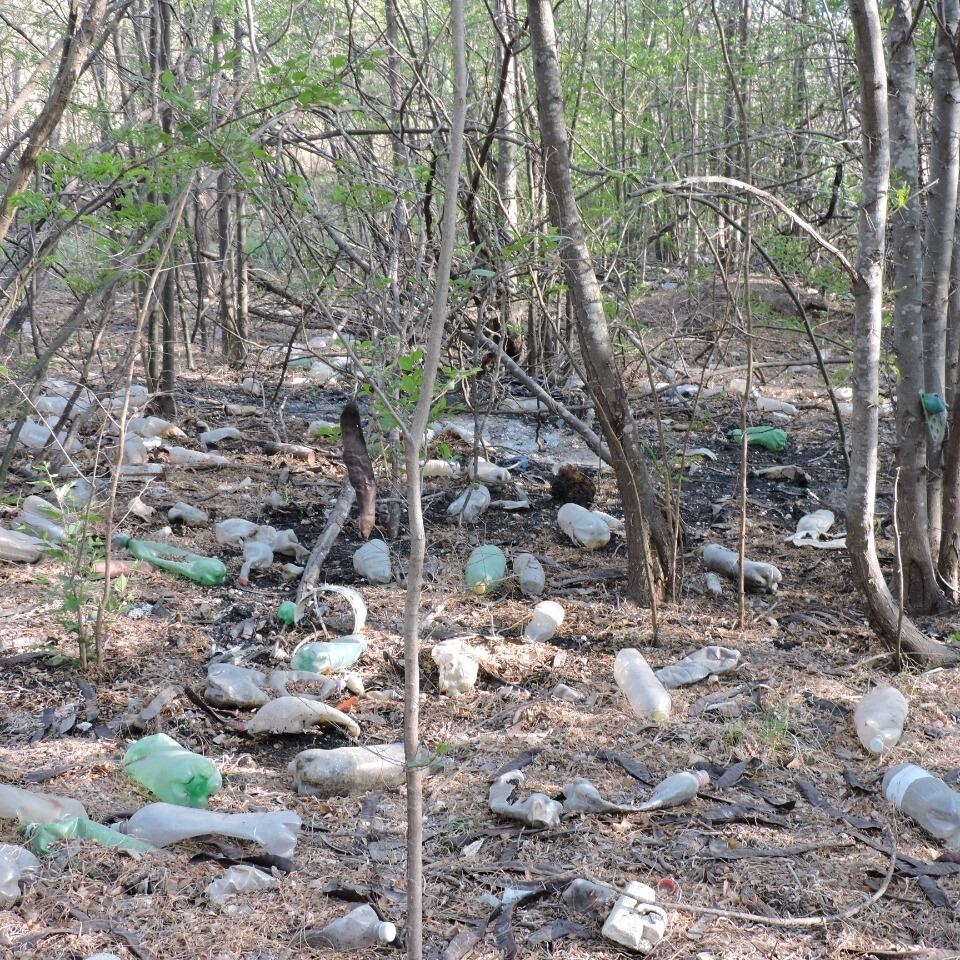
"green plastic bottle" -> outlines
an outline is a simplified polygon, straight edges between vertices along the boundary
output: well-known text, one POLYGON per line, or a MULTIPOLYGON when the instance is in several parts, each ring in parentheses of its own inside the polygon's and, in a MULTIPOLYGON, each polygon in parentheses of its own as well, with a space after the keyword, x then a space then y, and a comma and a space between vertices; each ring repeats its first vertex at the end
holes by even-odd
POLYGON ((222 785, 222 778, 215 765, 205 758, 186 749, 163 733, 146 737, 129 746, 123 758, 123 765, 128 776, 165 802, 195 808, 205 807, 209 796, 218 791, 222 785))
POLYGON ((349 635, 329 641, 310 642, 300 647, 293 656, 290 663, 291 669, 324 674, 332 674, 348 669, 362 656, 366 645, 358 636, 349 635))
POLYGON ((296 603, 288 600, 282 602, 277 609, 275 615, 278 620, 287 625, 293 625, 295 620, 296 612, 296 603))
POLYGON ((24 825, 21 832, 29 839, 31 849, 39 856, 48 856, 53 843, 61 840, 76 839, 92 840, 104 845, 139 852, 148 852, 155 849, 153 845, 139 839, 127 836, 102 824, 80 817, 70 817, 50 823, 24 825))
POLYGON ((499 547, 492 545, 484 545, 474 549, 468 558, 464 573, 464 579, 467 586, 473 593, 480 595, 494 592, 501 587, 506 575, 506 558, 503 552, 499 547))
MULTIPOLYGON (((782 452, 787 447, 787 435, 785 431, 779 428, 763 425, 758 426, 751 426, 747 428, 747 441, 749 446, 760 446, 772 452, 782 452)), ((734 443, 739 443, 742 438, 742 432, 739 428, 728 431, 728 436, 734 443)))
POLYGON ((157 568, 177 574, 204 586, 212 587, 220 585, 226 580, 227 570, 222 562, 214 558, 204 557, 176 547, 151 541, 134 539, 128 536, 122 535, 114 539, 118 546, 125 547, 138 558, 157 568))

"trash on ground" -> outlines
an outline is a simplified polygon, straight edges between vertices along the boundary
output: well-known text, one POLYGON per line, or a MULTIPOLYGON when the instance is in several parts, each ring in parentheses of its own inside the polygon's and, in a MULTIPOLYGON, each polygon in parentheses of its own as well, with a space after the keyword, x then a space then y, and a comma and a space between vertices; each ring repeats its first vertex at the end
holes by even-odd
POLYGON ((106 846, 138 852, 148 852, 153 849, 153 844, 143 839, 125 836, 107 826, 90 820, 85 817, 73 816, 56 821, 39 824, 30 824, 23 833, 29 840, 31 848, 38 856, 44 857, 51 854, 51 846, 60 841, 78 839, 90 840, 106 846))
POLYGON ((171 465, 191 469, 219 469, 230 465, 231 461, 227 458, 220 455, 198 451, 183 447, 175 446, 168 448, 168 463, 171 465))
MULTIPOLYGON (((772 593, 776 592, 782 581, 782 575, 778 568, 772 564, 744 559, 744 586, 746 590, 772 593)), ((705 567, 733 581, 738 583, 739 565, 739 558, 736 552, 715 544, 705 546, 703 556, 705 567)))
POLYGON ((227 441, 242 441, 243 436, 239 429, 235 427, 224 427, 205 431, 199 434, 198 439, 199 443, 205 448, 211 446, 217 446, 227 441))
POLYGON ((369 904, 363 904, 319 930, 307 930, 303 935, 306 943, 311 947, 329 946, 341 951, 355 951, 393 942, 397 936, 397 928, 393 923, 381 920, 375 910, 369 904))
POLYGON ((40 538, 55 543, 61 543, 66 537, 65 520, 62 511, 39 496, 33 495, 27 497, 22 501, 17 517, 17 524, 26 527, 40 538))
POLYGON ((835 521, 835 516, 833 512, 827 509, 820 509, 800 518, 795 532, 784 539, 796 546, 809 546, 822 549, 846 549, 846 537, 827 541, 826 536, 835 521))
POLYGON ((241 550, 245 540, 253 537, 259 532, 259 526, 251 521, 241 518, 228 518, 215 524, 213 528, 215 538, 219 544, 241 550))
POLYGON ((447 507, 447 515, 453 521, 468 523, 475 523, 489 507, 491 502, 491 494, 487 487, 479 483, 472 483, 447 507))
POLYGON ((456 478, 460 476, 461 472, 459 465, 452 461, 437 459, 429 459, 422 464, 421 470, 423 479, 446 478, 456 478))
POLYGON ((605 519, 597 514, 575 503, 568 502, 558 510, 557 521, 560 528, 574 544, 588 550, 603 548, 609 541, 611 534, 610 527, 605 519))
POLYGON ((137 435, 143 438, 155 438, 188 440, 187 436, 184 431, 169 421, 155 416, 147 416, 145 417, 136 417, 129 419, 126 426, 127 432, 137 435))
POLYGON ((604 799, 595 785, 588 779, 580 777, 562 786, 561 792, 564 798, 562 805, 564 815, 580 813, 633 812, 638 808, 629 805, 617 804, 604 799))
POLYGON ((295 624, 296 616, 296 602, 287 600, 280 603, 275 613, 276 619, 285 624, 291 626, 295 624))
MULTIPOLYGON (((782 429, 766 425, 747 427, 747 440, 748 446, 760 446, 771 452, 781 452, 787 448, 787 433, 782 429)), ((735 443, 740 443, 742 438, 742 431, 738 429, 733 429, 727 432, 729 439, 735 443)))
POLYGON ((134 539, 125 535, 119 535, 114 540, 119 547, 125 547, 138 558, 156 568, 182 576, 204 586, 211 587, 220 585, 225 581, 227 574, 226 566, 218 559, 200 556, 189 551, 153 541, 134 539))
POLYGON ((581 702, 585 697, 580 693, 566 684, 561 682, 554 687, 550 694, 551 699, 569 702, 581 702))
POLYGON ((132 433, 125 438, 123 448, 121 460, 122 464, 138 466, 145 464, 149 461, 149 451, 142 437, 134 433, 132 433))
POLYGON ((670 695, 640 652, 633 648, 620 649, 615 658, 614 669, 615 681, 635 714, 642 719, 657 723, 664 723, 669 717, 673 706, 670 695))
POLYGON ((329 641, 315 641, 302 645, 295 651, 290 664, 291 668, 325 675, 340 672, 352 666, 362 655, 365 649, 365 644, 361 638, 355 635, 348 635, 329 641))
POLYGON ((365 793, 372 790, 398 786, 404 782, 406 774, 404 747, 402 743, 380 745, 304 750, 288 765, 298 794, 325 798, 365 793))
MULTIPOLYGON (((349 637, 359 639, 365 626, 368 610, 365 602, 359 591, 351 587, 343 586, 338 584, 324 583, 314 588, 312 593, 307 595, 313 597, 315 610, 320 615, 317 597, 323 593, 334 593, 343 597, 348 601, 354 616, 354 624, 349 637)), ((298 613, 302 615, 302 610, 298 609, 298 613)))
POLYGON ((456 637, 442 641, 431 649, 431 656, 439 671, 439 689, 451 697, 459 696, 473 689, 477 681, 479 666, 474 648, 456 637))
POLYGON ((287 696, 266 702, 247 722, 245 728, 249 734, 299 734, 304 733, 317 726, 325 725, 340 727, 353 737, 360 736, 360 727, 356 722, 342 711, 323 703, 294 696, 287 696))
POLYGON ((582 878, 575 878, 565 889, 562 895, 562 900, 569 910, 576 914, 586 914, 598 912, 617 898, 617 894, 614 889, 582 878))
POLYGON ((944 781, 916 765, 907 762, 890 768, 883 778, 882 789, 884 797, 893 804, 896 809, 917 822, 927 833, 944 841, 947 849, 957 849, 960 845, 960 795, 949 787, 944 781))
POLYGON ((142 739, 128 746, 122 761, 127 775, 162 801, 188 807, 205 807, 209 797, 222 788, 221 773, 211 761, 187 749, 166 734, 159 733, 142 739))
POLYGON ((508 470, 490 462, 479 456, 475 463, 472 457, 467 461, 467 473, 470 480, 489 485, 501 485, 511 482, 512 476, 508 470))
POLYGON ((519 796, 526 779, 522 771, 514 770, 503 774, 491 783, 488 797, 490 809, 495 813, 503 817, 521 822, 533 827, 558 827, 563 809, 562 805, 543 793, 532 793, 521 801, 519 796))
POLYGON ((20 824, 53 822, 69 817, 87 818, 86 810, 81 802, 72 798, 49 794, 36 793, 8 784, 0 784, 0 820, 17 820, 20 824))
POLYGON ((637 809, 641 811, 651 811, 679 805, 696 798, 700 790, 706 788, 710 782, 709 774, 702 770, 679 772, 668 777, 655 787, 653 791, 646 801, 638 805, 637 809))
POLYGON ((722 583, 718 575, 715 572, 711 571, 706 573, 705 582, 707 591, 714 596, 722 596, 723 592, 722 583))
POLYGON ((534 597, 542 595, 545 588, 545 573, 542 565, 533 554, 524 552, 517 555, 513 562, 513 573, 517 577, 521 591, 525 596, 534 597))
POLYGON ((797 415, 798 411, 797 407, 788 402, 774 398, 762 396, 758 396, 755 401, 757 409, 766 412, 777 413, 789 417, 793 417, 797 415))
POLYGON ((808 473, 796 465, 777 465, 751 470, 751 475, 758 478, 772 480, 780 480, 790 482, 802 487, 807 487, 812 479, 808 473))
POLYGON ((181 521, 188 526, 205 526, 209 521, 209 514, 205 511, 182 501, 178 501, 168 510, 167 514, 169 521, 181 521))
POLYGON ((464 581, 469 590, 478 595, 482 595, 496 592, 503 584, 506 574, 506 558, 502 550, 494 545, 483 545, 475 548, 469 556, 464 571, 464 581))
POLYGON ((664 909, 656 905, 654 890, 647 885, 639 882, 630 882, 626 888, 626 892, 618 898, 602 928, 602 936, 636 952, 648 953, 661 942, 666 933, 667 915, 664 909))
POLYGON ((39 874, 41 866, 36 857, 26 848, 11 844, 1 843, 0 848, 0 908, 10 907, 21 898, 21 884, 39 874))
POLYGON ((150 506, 143 501, 140 496, 135 496, 128 501, 127 507, 127 511, 142 520, 149 521, 155 517, 156 513, 156 509, 150 506))
POLYGON ((353 555, 353 564, 355 572, 360 576, 372 583, 379 584, 389 583, 392 579, 389 546, 381 539, 372 539, 360 547, 353 555))
POLYGON ((230 867, 223 876, 211 882, 205 889, 205 895, 207 899, 216 904, 221 904, 232 897, 244 893, 254 892, 274 888, 277 884, 276 878, 270 874, 253 866, 241 864, 230 867))
POLYGON ((544 643, 552 639, 564 621, 564 611, 562 606, 554 601, 548 600, 538 603, 534 609, 532 620, 525 628, 522 635, 525 642, 532 643, 544 643))
POLYGON ((734 669, 738 665, 741 655, 740 650, 714 645, 710 645, 701 648, 686 656, 678 663, 661 668, 655 672, 657 677, 665 687, 670 688, 696 683, 710 676, 722 674, 734 669))
POLYGON ((267 678, 261 671, 228 663, 218 663, 207 666, 207 686, 203 695, 206 702, 217 707, 249 708, 262 706, 271 698, 263 688, 267 678))
POLYGON ((280 568, 282 578, 287 582, 291 582, 300 578, 303 574, 305 567, 289 562, 282 565, 280 568))
POLYGON ((44 552, 44 544, 42 540, 34 536, 18 531, 0 528, 0 560, 8 562, 27 563, 34 563, 40 560, 44 552))
POLYGON ((908 712, 908 702, 902 694, 890 685, 883 685, 877 687, 861 698, 854 712, 855 729, 862 744, 871 753, 880 755, 896 746, 902 736, 908 712))
POLYGON ((245 541, 243 547, 243 560, 238 579, 239 584, 246 587, 249 583, 249 579, 251 571, 264 571, 269 569, 274 560, 274 552, 268 543, 257 537, 245 541))

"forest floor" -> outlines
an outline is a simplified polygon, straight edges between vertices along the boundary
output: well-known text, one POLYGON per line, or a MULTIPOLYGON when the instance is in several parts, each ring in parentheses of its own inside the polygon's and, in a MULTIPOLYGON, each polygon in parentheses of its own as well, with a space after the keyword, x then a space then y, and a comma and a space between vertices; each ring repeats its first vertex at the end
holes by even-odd
MULTIPOLYGON (((917 762, 953 782, 960 780, 960 690, 948 671, 893 673, 864 622, 845 552, 798 548, 785 541, 800 516, 827 505, 842 519, 844 471, 832 412, 815 366, 793 366, 812 354, 795 321, 772 308, 759 316, 762 393, 797 404, 785 453, 751 449, 751 467, 794 463, 810 475, 809 485, 753 477, 749 484, 749 556, 778 565, 784 577, 778 594, 749 598, 748 625, 738 630, 735 591, 716 598, 705 591, 700 553, 705 542, 736 545, 739 450, 725 435, 739 423, 739 402, 726 392, 691 408, 664 395, 667 443, 712 449, 684 483, 685 575, 680 602, 661 607, 659 637, 653 639, 649 612, 623 600, 625 549, 617 538, 597 553, 579 552, 560 533, 549 491, 551 449, 536 450, 534 418, 498 417, 487 428, 512 438, 488 457, 501 463, 520 453, 530 461, 502 495, 524 490, 530 511, 489 511, 476 528, 450 526, 444 512, 463 482, 427 481, 428 576, 424 596, 422 729, 425 744, 442 755, 446 768, 425 780, 426 950, 430 957, 616 957, 623 952, 600 936, 601 917, 571 915, 558 892, 577 875, 622 887, 633 879, 651 884, 669 911, 669 930, 655 956, 707 960, 905 955, 916 946, 946 950, 910 956, 960 956, 960 867, 912 822, 892 818, 878 781, 891 762, 917 762), (668 774, 700 764, 713 780, 694 802, 665 812, 572 816, 557 829, 533 830, 498 820, 486 805, 491 774, 511 762, 523 765, 527 789, 555 796, 573 777, 588 777, 606 798, 632 804, 668 774), (732 674, 673 692, 673 718, 658 729, 645 728, 628 710, 613 681, 613 657, 623 647, 635 646, 658 668, 706 644, 735 646, 744 656, 732 674), (536 554, 548 569, 547 595, 563 603, 567 618, 554 640, 533 646, 518 641, 534 603, 513 587, 489 598, 467 595, 462 584, 463 561, 478 542, 536 554), (899 746, 881 762, 863 752, 853 729, 852 708, 871 683, 892 678, 911 703, 907 729, 899 746), (483 656, 477 689, 455 700, 439 694, 430 647, 447 637, 467 637, 483 656), (884 883, 893 829, 901 856, 879 902, 859 907, 884 883), (704 709, 703 697, 723 690, 737 705, 731 718, 704 709), (512 909, 502 908, 498 897, 518 886, 535 894, 512 909), (698 906, 769 918, 769 922, 697 913, 698 906), (582 694, 577 703, 551 697, 559 682, 582 694), (822 927, 817 919, 849 909, 853 916, 822 927)), ((274 960, 325 953, 305 946, 303 936, 364 900, 401 926, 404 912, 404 799, 402 789, 330 801, 296 795, 287 765, 301 749, 346 743, 338 733, 253 739, 238 730, 228 711, 211 714, 197 706, 212 657, 267 669, 313 632, 280 625, 274 610, 297 590, 272 570, 243 588, 235 583, 241 555, 218 547, 209 528, 175 528, 170 542, 225 559, 231 575, 224 587, 205 589, 141 566, 132 577, 130 602, 140 615, 115 618, 104 664, 85 673, 51 653, 75 654, 37 577, 55 575, 56 564, 0 566, 0 769, 5 782, 80 799, 92 819, 115 823, 151 800, 124 776, 120 763, 127 742, 161 730, 217 763, 225 782, 209 806, 220 811, 295 810, 304 824, 290 870, 279 869, 276 888, 212 906, 203 889, 240 855, 231 843, 199 840, 177 844, 162 855, 136 855, 86 842, 59 844, 18 905, 0 911, 0 957, 76 958, 99 951, 160 960, 274 960), (166 690, 171 699, 155 718, 131 727, 140 709, 166 690)), ((240 427, 245 439, 224 452, 232 466, 208 473, 171 470, 143 496, 159 511, 182 499, 210 511, 212 521, 235 516, 292 528, 310 549, 344 480, 338 441, 318 442, 315 464, 289 461, 288 506, 274 511, 262 505, 284 463, 261 452, 265 439, 304 440, 308 420, 336 419, 348 395, 306 384, 282 386, 279 401, 254 417, 227 417, 225 402, 249 403, 235 374, 211 368, 183 377, 178 418, 195 448, 196 421, 240 427)), ((325 581, 356 586, 369 605, 369 647, 357 667, 368 690, 402 690, 402 584, 374 587, 358 580, 350 558, 362 540, 351 519, 322 569, 325 581)), ((649 343, 701 367, 717 309, 709 295, 657 291, 638 304, 649 343)), ((353 711, 364 744, 401 740, 402 705, 363 697, 353 711)), ((844 309, 815 314, 818 333, 842 361, 850 316, 844 309)), ((619 516, 615 485, 605 473, 596 505, 619 516)), ((159 524, 127 516, 121 529, 147 539, 159 524)), ((390 548, 399 571, 408 545, 404 530, 390 548)), ((956 626, 948 616, 922 625, 944 637, 956 626)), ((327 622, 332 634, 348 630, 335 603, 327 622)), ((0 842, 17 842, 16 824, 3 821, 0 842)), ((542 437, 562 437, 557 420, 544 419, 542 437)), ((725 370, 744 359, 729 353, 710 361, 725 370)), ((883 477, 880 510, 889 511, 892 484, 883 477)), ((892 555, 891 531, 882 528, 880 550, 892 555)), ((648 438, 658 448, 655 420, 644 416, 648 438)), ((709 381, 718 387, 743 372, 729 372, 709 381)), ((367 953, 396 957, 396 944, 367 953)), ((140 488, 123 484, 123 503, 140 488)))

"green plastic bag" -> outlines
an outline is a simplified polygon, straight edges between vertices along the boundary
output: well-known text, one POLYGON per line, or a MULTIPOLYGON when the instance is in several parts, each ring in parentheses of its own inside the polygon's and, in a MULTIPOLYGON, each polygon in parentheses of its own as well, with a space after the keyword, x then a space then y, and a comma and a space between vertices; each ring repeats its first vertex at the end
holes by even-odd
POLYGON ((214 558, 205 557, 165 544, 135 539, 122 535, 115 540, 118 546, 125 547, 138 558, 147 562, 153 567, 177 574, 204 586, 212 587, 224 583, 228 571, 222 562, 214 558))
POLYGON ((82 817, 70 817, 59 821, 41 824, 28 824, 23 827, 21 833, 28 838, 31 849, 38 856, 49 856, 51 846, 58 841, 72 839, 87 839, 109 846, 139 852, 149 852, 157 848, 142 840, 127 836, 104 825, 82 817))
MULTIPOLYGON (((752 426, 747 428, 747 441, 749 446, 760 446, 772 452, 782 452, 787 446, 787 434, 783 429, 762 425, 760 426, 752 426)), ((729 431, 728 436, 734 443, 740 443, 742 436, 742 432, 739 428, 729 431)))
POLYGON ((506 575, 506 558, 503 552, 499 547, 492 545, 486 545, 475 548, 468 558, 464 573, 464 579, 467 586, 473 593, 480 595, 494 592, 501 587, 506 575))
POLYGON ((182 806, 201 808, 206 806, 208 798, 222 787, 222 778, 215 765, 207 759, 186 749, 164 733, 146 737, 129 746, 123 758, 123 766, 128 776, 163 801, 182 806))

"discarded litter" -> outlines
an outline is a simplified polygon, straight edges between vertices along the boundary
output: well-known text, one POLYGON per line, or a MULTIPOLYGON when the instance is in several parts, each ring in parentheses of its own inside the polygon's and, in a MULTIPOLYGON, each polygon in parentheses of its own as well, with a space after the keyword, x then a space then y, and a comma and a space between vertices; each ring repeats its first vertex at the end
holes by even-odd
POLYGON ((169 520, 174 521, 179 520, 189 526, 201 526, 206 525, 209 521, 209 515, 206 511, 181 501, 177 501, 168 511, 167 515, 169 520))
POLYGON ((763 479, 788 481, 802 487, 808 486, 813 478, 806 472, 794 464, 788 465, 778 465, 752 470, 750 475, 763 479))
POLYGON ((800 518, 797 524, 795 533, 787 536, 786 541, 792 543, 796 546, 808 546, 823 549, 843 549, 847 546, 845 537, 831 540, 824 539, 836 520, 833 512, 827 509, 820 509, 800 518))
POLYGON ((285 581, 290 582, 299 579, 302 575, 305 568, 294 563, 284 563, 280 568, 282 577, 285 581))
POLYGON ((663 908, 656 905, 654 890, 647 885, 639 882, 631 882, 627 885, 625 893, 618 898, 602 929, 602 936, 637 952, 648 953, 661 942, 666 932, 667 915, 663 908))
POLYGON ((296 610, 296 603, 292 601, 289 600, 281 602, 275 613, 276 619, 285 624, 291 626, 295 624, 296 610))
POLYGON ((547 600, 539 603, 535 607, 532 620, 525 628, 523 632, 523 640, 530 643, 542 643, 550 641, 564 621, 564 611, 561 605, 555 601, 547 600))
POLYGON ((287 696, 266 702, 248 721, 245 728, 249 734, 297 734, 304 733, 314 727, 325 725, 337 726, 346 731, 350 736, 357 737, 360 733, 359 725, 345 713, 326 704, 295 696, 287 696))
POLYGON ((0 909, 11 906, 18 901, 21 895, 21 884, 37 875, 41 868, 39 861, 30 851, 20 846, 3 843, 0 847, 0 909))
POLYGON ((26 563, 34 563, 40 559, 44 551, 44 545, 43 541, 31 535, 17 531, 0 528, 0 560, 9 562, 26 563))
POLYGON ((153 519, 156 513, 156 509, 145 503, 139 496, 135 496, 128 501, 127 510, 132 514, 142 520, 149 521, 153 519))
POLYGON ((228 663, 218 663, 207 666, 207 686, 204 692, 204 699, 213 706, 245 708, 260 707, 271 698, 262 688, 267 678, 261 671, 228 663))
POLYGON ((479 483, 472 483, 447 507, 447 516, 454 521, 461 521, 465 523, 475 523, 489 507, 491 500, 491 494, 487 487, 479 483))
POLYGON ((426 461, 422 465, 421 471, 423 479, 446 478, 455 478, 460 476, 461 472, 460 466, 452 461, 437 459, 431 459, 426 461))
MULTIPOLYGON (((782 581, 782 575, 778 568, 771 564, 744 559, 744 588, 748 590, 775 593, 782 581)), ((715 544, 705 546, 703 556, 705 567, 735 582, 738 582, 739 560, 736 552, 715 544)))
POLYGON ((561 791, 564 797, 562 806, 564 816, 579 813, 630 812, 638 809, 629 805, 617 804, 604 799, 594 784, 586 778, 581 777, 564 785, 561 791))
POLYGON ((186 440, 187 436, 179 427, 167 420, 154 416, 130 418, 127 423, 127 431, 143 438, 179 439, 186 440))
POLYGON ((695 798, 700 790, 708 786, 710 781, 709 776, 704 770, 678 772, 668 777, 655 787, 648 799, 636 807, 641 811, 651 811, 679 805, 687 802, 695 798))
POLYGON ((610 527, 605 519, 575 503, 566 503, 558 510, 557 521, 560 528, 574 544, 588 550, 598 549, 606 545, 609 541, 611 533, 610 527))
POLYGON ((788 402, 773 398, 762 396, 758 396, 755 401, 757 409, 765 412, 778 413, 790 417, 796 416, 798 412, 797 407, 788 402))
POLYGON ((570 911, 576 914, 584 914, 597 912, 607 904, 616 899, 617 895, 615 889, 581 878, 575 878, 565 889, 562 895, 562 899, 570 911))
POLYGON ((204 586, 211 587, 220 585, 225 581, 228 571, 222 562, 214 558, 204 557, 179 548, 153 541, 134 539, 125 535, 118 535, 115 540, 118 546, 125 547, 138 558, 157 568, 182 576, 204 586))
POLYGON ((125 836, 106 826, 83 817, 73 816, 53 822, 28 825, 23 832, 28 837, 32 850, 40 857, 49 855, 51 846, 58 841, 77 839, 89 840, 108 846, 139 852, 148 852, 154 848, 148 840, 125 836))
POLYGON ((355 572, 360 576, 372 583, 379 584, 385 584, 390 582, 392 578, 389 547, 382 539, 372 539, 360 547, 353 555, 353 564, 355 572))
POLYGON ((123 766, 128 776, 164 802, 190 807, 205 807, 209 797, 221 789, 222 779, 219 771, 211 761, 187 749, 165 734, 159 733, 144 738, 130 745, 123 758, 123 766))
POLYGON ((319 930, 307 930, 304 935, 305 942, 312 947, 330 946, 339 950, 353 951, 393 942, 397 936, 397 928, 392 922, 381 921, 375 910, 369 905, 365 904, 354 909, 344 916, 336 920, 319 930))
POLYGON ((86 810, 81 802, 72 798, 48 794, 35 793, 12 785, 0 784, 0 820, 10 819, 19 821, 21 824, 54 822, 69 817, 87 818, 86 810))
POLYGON ((149 452, 143 438, 133 432, 124 441, 121 463, 128 465, 139 466, 147 463, 149 459, 149 452))
POLYGON ((243 438, 242 433, 235 427, 223 427, 221 428, 205 431, 199 434, 198 440, 203 447, 216 446, 226 441, 241 441, 243 438))
POLYGON ((170 465, 191 469, 215 469, 229 466, 231 461, 221 455, 192 450, 184 447, 175 446, 168 448, 168 461, 170 465))
POLYGON ((715 645, 709 645, 691 653, 675 664, 664 667, 656 671, 656 676, 666 688, 673 688, 698 682, 712 675, 718 675, 728 672, 736 667, 740 660, 741 654, 738 650, 715 645))
POLYGON ((471 480, 491 485, 502 485, 510 482, 512 477, 509 471, 478 456, 475 464, 472 458, 468 461, 467 468, 468 475, 471 480))
POLYGON ((526 596, 533 597, 542 595, 545 588, 545 574, 542 564, 530 553, 520 553, 513 560, 513 573, 517 577, 521 592, 526 596))
MULTIPOLYGON (((787 441, 787 435, 784 430, 770 426, 762 425, 760 426, 752 426, 747 428, 747 442, 749 446, 760 446, 771 452, 781 452, 786 449, 787 441)), ((735 443, 739 443, 742 438, 742 432, 739 428, 728 431, 728 437, 735 443)))
POLYGON ((882 784, 883 795, 898 810, 914 820, 931 835, 945 841, 946 848, 953 849, 960 847, 960 795, 949 787, 944 781, 916 765, 905 763, 893 767, 885 774, 882 784))
POLYGON ((60 509, 38 496, 32 495, 25 498, 21 504, 17 519, 18 524, 26 527, 40 538, 55 543, 59 543, 66 537, 65 520, 60 509))
POLYGON ((329 750, 313 749, 300 752, 289 766, 298 794, 325 798, 357 794, 402 784, 406 774, 404 747, 401 743, 374 746, 344 747, 329 750))
POLYGON ((502 585, 506 575, 506 558, 502 550, 494 545, 484 545, 475 548, 468 557, 464 572, 464 580, 468 588, 474 593, 480 595, 496 592, 502 585))
POLYGON ((707 591, 715 596, 722 596, 723 592, 723 589, 721 581, 718 575, 715 572, 711 571, 706 573, 705 582, 707 591))
POLYGON ((274 559, 274 552, 268 543, 258 537, 254 537, 245 541, 243 545, 243 560, 238 579, 240 585, 245 586, 249 584, 249 578, 252 571, 263 571, 269 569, 274 559))
POLYGON ((633 648, 624 648, 617 653, 614 665, 614 678, 635 714, 642 719, 658 723, 664 722, 669 718, 672 707, 671 697, 640 652, 633 648))
POLYGON ((442 692, 453 697, 459 696, 474 688, 477 680, 479 668, 475 650, 463 641, 452 637, 434 646, 431 651, 431 656, 439 671, 439 687, 442 692))
POLYGON ((259 525, 242 518, 229 518, 215 524, 213 529, 215 538, 219 544, 237 549, 241 549, 245 540, 253 537, 259 532, 259 525))
POLYGON ((364 652, 365 645, 361 639, 355 635, 349 635, 329 641, 316 641, 305 644, 297 649, 291 660, 291 669, 302 670, 322 674, 337 673, 352 666, 364 652))
POLYGON ((255 867, 241 864, 230 867, 223 876, 211 882, 205 889, 205 895, 207 899, 216 904, 222 904, 228 899, 239 894, 259 891, 275 887, 277 882, 275 877, 255 867))
POLYGON ((908 703, 904 696, 892 686, 884 685, 877 687, 861 698, 854 713, 855 728, 862 744, 869 752, 879 755, 896 746, 902 736, 905 722, 908 714, 908 703))
POLYGON ((503 817, 521 822, 533 827, 558 827, 563 805, 542 793, 532 793, 521 801, 518 797, 526 779, 522 771, 515 770, 506 773, 494 780, 489 789, 488 801, 491 811, 503 817))

